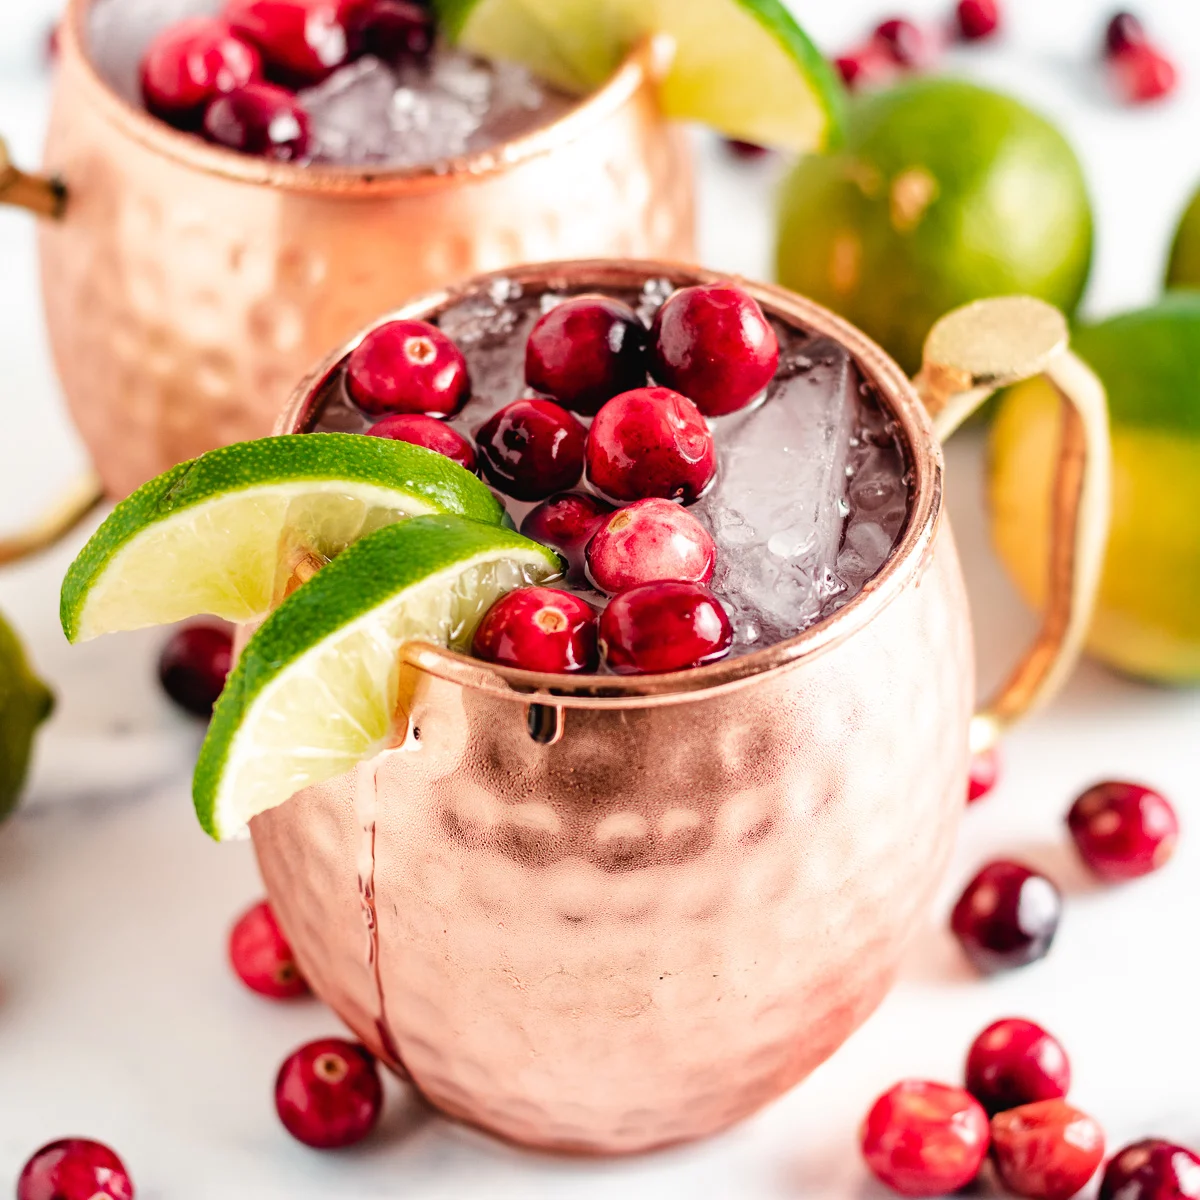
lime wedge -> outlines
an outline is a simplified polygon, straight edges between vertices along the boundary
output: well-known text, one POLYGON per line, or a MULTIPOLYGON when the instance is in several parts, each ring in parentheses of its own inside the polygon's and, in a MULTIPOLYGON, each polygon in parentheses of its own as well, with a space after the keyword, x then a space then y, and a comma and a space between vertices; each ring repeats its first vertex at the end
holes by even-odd
POLYGON ((286 599, 250 639, 219 700, 195 772, 194 798, 201 825, 221 841, 243 830, 252 817, 280 804, 306 786, 336 777, 385 748, 391 733, 401 685, 400 650, 404 641, 419 640, 464 650, 484 613, 499 596, 523 584, 542 582, 561 573, 562 563, 554 552, 512 531, 451 516, 420 517, 376 531, 352 546, 286 599))
POLYGON ((496 526, 505 513, 484 483, 444 456, 404 442, 352 434, 302 434, 263 439, 215 450, 151 480, 114 509, 69 569, 63 585, 60 611, 63 629, 71 643, 106 633, 170 623, 203 613, 234 621, 250 621, 267 613, 295 567, 308 556, 319 566, 363 535, 408 516, 448 512, 496 526))
POLYGON ((795 151, 816 151, 838 140, 845 92, 829 63, 799 27, 781 0, 434 0, 450 38, 471 51, 494 58, 521 62, 550 83, 580 95, 600 87, 639 40, 659 32, 671 35, 675 44, 674 62, 661 85, 662 104, 667 116, 704 123, 731 137, 795 151))

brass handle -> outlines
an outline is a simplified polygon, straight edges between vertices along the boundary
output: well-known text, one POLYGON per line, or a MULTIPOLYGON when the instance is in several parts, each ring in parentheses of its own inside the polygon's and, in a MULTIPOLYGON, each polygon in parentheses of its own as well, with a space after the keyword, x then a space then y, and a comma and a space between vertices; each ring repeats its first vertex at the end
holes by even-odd
POLYGON ((1099 584, 1109 528, 1111 457, 1105 390, 1096 375, 1068 349, 1069 331, 1061 312, 1027 296, 979 301, 946 315, 932 330, 925 345, 923 366, 914 383, 934 421, 935 432, 943 441, 998 388, 1043 374, 1060 394, 1063 416, 1052 504, 1048 601, 1036 639, 1007 680, 974 717, 970 744, 975 751, 991 747, 1012 723, 1048 700, 1066 680, 1082 649, 1099 584))
POLYGON ((93 471, 76 481, 57 501, 28 528, 12 536, 0 538, 0 566, 14 563, 51 547, 77 527, 105 498, 105 492, 99 478, 93 471))
POLYGON ((54 178, 29 174, 18 169, 11 162, 6 143, 0 137, 0 203, 24 208, 41 216, 59 220, 65 213, 67 193, 62 182, 54 178))

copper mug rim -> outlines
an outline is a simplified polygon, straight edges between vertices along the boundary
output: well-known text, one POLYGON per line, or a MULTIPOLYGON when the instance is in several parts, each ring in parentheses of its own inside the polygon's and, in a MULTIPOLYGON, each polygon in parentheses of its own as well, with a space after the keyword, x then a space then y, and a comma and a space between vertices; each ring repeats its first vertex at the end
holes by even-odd
POLYGON ((77 64, 95 103, 109 121, 148 149, 197 170, 248 184, 263 185, 294 193, 374 197, 430 191, 460 186, 464 178, 482 178, 550 153, 587 133, 627 102, 646 80, 662 78, 673 54, 673 43, 662 35, 639 42, 605 83, 570 107, 564 115, 528 133, 480 151, 415 167, 342 167, 273 162, 214 146, 193 135, 177 130, 122 98, 99 73, 86 46, 85 14, 96 0, 70 0, 60 25, 61 52, 77 64))
POLYGON ((899 425, 911 478, 910 508, 903 534, 879 572, 842 608, 793 637, 752 652, 695 669, 652 676, 564 676, 490 665, 443 647, 417 641, 405 648, 404 659, 416 668, 468 688, 502 694, 527 704, 540 699, 556 707, 581 708, 620 707, 635 699, 642 706, 677 703, 746 684, 759 677, 793 667, 835 647, 867 625, 920 574, 938 528, 943 500, 943 454, 927 411, 909 378, 885 351, 854 326, 817 303, 778 286, 754 282, 735 275, 680 263, 651 260, 596 259, 530 264, 480 275, 456 285, 421 295, 380 318, 327 357, 298 387, 276 424, 277 435, 303 428, 321 388, 368 332, 389 320, 428 317, 495 280, 512 280, 525 286, 638 288, 647 278, 664 277, 677 286, 733 280, 750 292, 770 315, 835 339, 846 347, 880 394, 882 402, 899 425))

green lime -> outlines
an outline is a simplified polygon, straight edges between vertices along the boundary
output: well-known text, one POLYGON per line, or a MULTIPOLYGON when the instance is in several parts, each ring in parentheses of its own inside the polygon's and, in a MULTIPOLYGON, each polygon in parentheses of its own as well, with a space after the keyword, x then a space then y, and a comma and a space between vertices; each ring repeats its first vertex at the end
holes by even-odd
POLYGON ((34 735, 38 727, 51 713, 54 703, 52 693, 33 672, 20 642, 8 624, 0 617, 0 821, 9 816, 16 806, 28 771, 34 735))
POLYGON ((668 116, 705 123, 733 138, 800 151, 819 149, 834 141, 840 128, 844 91, 831 66, 805 35, 781 0, 434 0, 444 26, 454 40, 474 52, 494 58, 520 62, 551 83, 577 94, 593 90, 607 80, 636 42, 657 32, 672 35, 676 55, 660 89, 663 108, 668 116))
POLYGON ((336 777, 386 747, 401 688, 400 649, 405 641, 418 640, 465 650, 481 617, 499 596, 523 584, 542 582, 561 574, 562 563, 552 551, 512 531, 451 516, 419 517, 377 531, 354 544, 284 601, 249 641, 217 704, 195 773, 194 798, 201 825, 216 839, 225 839, 244 828, 253 816, 278 805, 306 786, 336 777))
MULTIPOLYGON (((1200 683, 1200 294, 1180 292, 1149 308, 1078 329, 1072 347, 1098 374, 1108 390, 1113 439, 1113 520, 1098 604, 1088 643, 1093 655, 1125 672, 1164 682, 1200 683)), ((991 433, 989 487, 993 541, 1022 592, 1034 605, 1044 604, 1050 496, 1060 419, 1060 399, 1043 380, 1017 385, 1004 397, 991 433)))
POLYGON ((911 374, 919 368, 924 339, 938 317, 977 298, 1028 293, 1073 313, 1087 282, 1092 250, 1092 217, 1081 169, 1068 143, 1050 123, 1012 98, 960 81, 925 77, 861 99, 851 111, 845 146, 831 157, 802 159, 786 183, 781 200, 777 267, 779 282, 834 309, 879 342, 911 374))
POLYGON ((1166 280, 1166 287, 1200 287, 1200 190, 1193 197, 1181 219, 1173 243, 1168 265, 1166 280))
POLYGON ((247 621, 266 614, 298 559, 311 554, 320 564, 365 534, 407 516, 450 512, 490 524, 500 524, 504 510, 482 481, 437 452, 402 442, 353 434, 303 434, 263 439, 222 448, 175 467, 148 483, 116 507, 69 569, 61 593, 61 620, 68 639, 74 643, 110 632, 173 622, 205 612, 231 621, 247 621))

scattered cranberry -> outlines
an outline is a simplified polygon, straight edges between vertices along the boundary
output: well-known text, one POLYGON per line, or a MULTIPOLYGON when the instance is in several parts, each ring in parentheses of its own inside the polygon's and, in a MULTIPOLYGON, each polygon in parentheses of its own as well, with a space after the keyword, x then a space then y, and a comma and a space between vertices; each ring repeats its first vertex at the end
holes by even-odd
POLYGON ((378 1121, 383 1103, 382 1086, 374 1057, 363 1046, 339 1038, 329 1038, 312 1042, 295 1051, 283 1064, 276 1079, 275 1100, 278 1115, 289 1133, 304 1144, 317 1149, 333 1149, 353 1145, 367 1136, 378 1121))
POLYGON ((367 334, 349 357, 346 368, 347 388, 358 407, 369 414, 412 413, 446 417, 455 414, 469 398, 471 386, 467 363, 461 351, 447 335, 435 326, 421 320, 400 320, 387 323, 367 334))
POLYGON ((1102 878, 1113 881, 1133 879, 1151 873, 1164 865, 1171 858, 1177 843, 1179 828, 1174 810, 1164 795, 1135 783, 1111 781, 1096 784, 1078 797, 1068 814, 1067 823, 1079 853, 1089 868, 1102 878))
POLYGON ((997 748, 991 748, 972 755, 970 764, 968 783, 968 804, 974 803, 990 793, 998 782, 1000 771, 1000 758, 997 748))
POLYGON ((555 549, 566 558, 572 575, 580 578, 584 568, 586 546, 613 507, 592 495, 580 492, 564 492, 549 498, 528 513, 521 525, 521 531, 525 536, 555 549))
POLYGON ((1111 1159, 1104 1173, 1099 1190, 1099 1200, 1193 1200, 1200 1197, 1200 1157, 1184 1147, 1159 1139, 1147 1139, 1125 1146, 1111 1159))
POLYGON ((956 11, 958 30, 961 39, 970 41, 981 40, 991 37, 998 29, 1000 22, 1000 13, 998 0, 959 0, 956 11))
POLYGON ((614 396, 647 383, 646 329, 628 304, 602 296, 586 295, 570 298, 544 314, 531 331, 526 348, 525 375, 529 387, 548 395, 567 408, 580 413, 594 414, 614 396))
POLYGON ((470 472, 475 472, 477 465, 477 457, 473 446, 464 436, 443 421, 424 414, 399 413, 385 417, 366 432, 370 435, 400 441, 430 449, 447 457, 470 472))
POLYGON ((846 86, 853 91, 869 85, 883 83, 895 75, 895 65, 890 54, 882 49, 875 42, 870 43, 836 59, 834 64, 846 86))
POLYGON ((349 35, 352 53, 356 55, 369 54, 393 64, 409 61, 421 61, 428 57, 434 43, 434 21, 431 13, 420 5, 409 0, 368 0, 354 9, 349 25, 349 35))
POLYGON ((502 492, 520 501, 537 501, 574 486, 581 479, 587 432, 576 418, 555 402, 539 399, 520 399, 494 413, 475 436, 485 476, 502 492))
POLYGON ((1037 1102, 1065 1097, 1070 1087, 1071 1073, 1068 1058, 1061 1044, 1043 1028, 1028 1020, 1011 1018, 994 1022, 976 1038, 969 1052, 966 1065, 966 1087, 990 1114, 1037 1102))
POLYGON ((340 0, 226 0, 225 17, 238 32, 258 47, 273 78, 286 85, 298 87, 319 82, 348 61, 350 49, 346 18, 349 8, 340 0))
POLYGON ((649 498, 620 509, 599 527, 586 551, 588 571, 595 584, 608 594, 617 594, 639 585, 661 580, 677 580, 708 584, 715 570, 716 548, 712 535, 686 509, 669 500, 649 498))
POLYGON ((1147 44, 1148 40, 1145 29, 1140 19, 1130 12, 1123 11, 1116 13, 1110 20, 1105 31, 1104 50, 1106 57, 1114 57, 1147 44))
POLYGON ((1105 1140, 1099 1124, 1089 1116, 1060 1099, 1051 1099, 1025 1105, 996 1115, 991 1122, 991 1154, 1000 1178, 1009 1191, 1030 1200, 1069 1200, 1089 1181, 1103 1159, 1105 1140))
POLYGON ((201 17, 181 21, 168 27, 151 42, 141 63, 141 87, 147 110, 181 128, 195 129, 200 126, 209 103, 219 95, 241 88, 261 75, 262 61, 256 48, 235 33, 226 21, 201 17))
POLYGON ((748 161, 754 161, 762 159, 770 155, 771 151, 769 147, 760 144, 739 139, 729 138, 725 140, 725 145, 729 152, 736 158, 748 161))
POLYGON ((902 1081, 878 1099, 870 1111, 861 1130, 861 1150, 868 1167, 885 1185, 906 1196, 935 1196, 953 1192, 972 1181, 978 1173, 988 1149, 989 1133, 988 1117, 976 1100, 965 1091, 936 1083, 912 1080, 902 1081))
POLYGON ((996 861, 985 866, 968 885, 953 910, 951 926, 964 951, 978 969, 988 973, 1021 966, 1042 958, 1049 950, 1056 932, 1061 912, 1061 895, 1057 887, 1046 877, 1019 863, 1008 861, 996 861))
POLYGON ((876 27, 873 37, 888 53, 896 64, 907 68, 914 68, 923 64, 928 55, 923 33, 915 23, 903 18, 894 18, 883 21, 876 27))
POLYGON ((232 927, 229 940, 229 957, 234 970, 245 985, 256 993, 274 999, 292 999, 308 993, 308 987, 296 964, 292 950, 281 931, 270 904, 264 900, 247 910, 232 927))
POLYGON ((1111 63, 1115 83, 1122 97, 1129 103, 1148 103, 1165 97, 1175 90, 1179 74, 1172 61, 1148 44, 1133 47, 1113 57, 1111 63))
POLYGON ((125 1166, 114 1152, 102 1144, 84 1139, 72 1138, 53 1142, 39 1149, 24 1166, 16 1185, 16 1200, 133 1200, 134 1188, 125 1166))
POLYGON ((658 382, 685 395, 708 417, 719 416, 742 409, 761 393, 775 375, 779 357, 778 338, 757 302, 742 289, 727 283, 680 288, 659 308, 652 330, 652 373, 658 382))
POLYGON ((204 117, 203 132, 210 141, 241 153, 283 162, 293 162, 307 158, 310 146, 309 116, 291 92, 275 85, 259 82, 249 84, 235 91, 219 97, 210 104, 204 117))
POLYGON ((632 588, 613 599, 600 617, 601 653, 616 674, 654 674, 694 668, 724 657, 732 642, 732 628, 724 608, 708 589, 700 584, 675 581, 658 581, 632 588))
POLYGON ((586 601, 569 593, 544 587, 529 587, 515 590, 498 600, 489 610, 475 634, 472 648, 476 657, 504 666, 549 673, 574 673, 594 671, 598 665, 596 612, 586 601))
POLYGON ((188 712, 206 718, 211 716, 213 707, 222 692, 232 664, 232 635, 226 627, 205 623, 194 623, 183 627, 173 634, 162 651, 159 662, 159 677, 163 688, 173 701, 188 712))
POLYGON ((599 491, 617 501, 627 502, 652 497, 694 502, 710 484, 716 472, 716 453, 713 435, 701 413, 691 401, 666 387, 638 388, 610 400, 595 417, 587 437, 587 477, 599 491))

